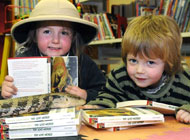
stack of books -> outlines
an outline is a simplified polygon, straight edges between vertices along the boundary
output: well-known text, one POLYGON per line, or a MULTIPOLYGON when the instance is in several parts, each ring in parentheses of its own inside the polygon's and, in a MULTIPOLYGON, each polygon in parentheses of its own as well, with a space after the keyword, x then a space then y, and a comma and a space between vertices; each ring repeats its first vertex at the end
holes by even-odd
POLYGON ((104 129, 112 131, 116 131, 124 129, 127 129, 136 126, 142 125, 146 125, 162 123, 164 122, 164 115, 161 113, 151 109, 127 107, 125 108, 114 108, 102 109, 88 110, 84 110, 82 111, 83 121, 86 124, 97 129, 104 129))
POLYGON ((0 122, 1 124, 0 129, 1 135, 1 139, 9 139, 30 138, 35 138, 54 137, 75 136, 77 136, 79 132, 81 124, 81 111, 76 111, 75 107, 71 107, 69 108, 57 109, 53 109, 48 112, 41 112, 37 113, 25 114, 18 116, 12 117, 0 118, 0 122))

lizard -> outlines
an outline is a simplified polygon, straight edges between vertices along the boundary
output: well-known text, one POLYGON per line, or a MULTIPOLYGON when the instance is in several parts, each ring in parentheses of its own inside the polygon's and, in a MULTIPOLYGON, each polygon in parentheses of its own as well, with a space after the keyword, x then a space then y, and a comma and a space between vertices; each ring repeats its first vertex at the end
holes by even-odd
POLYGON ((59 93, 53 93, 43 94, 31 96, 27 96, 15 98, 11 98, 2 100, 0 100, 0 117, 11 116, 15 116, 20 114, 37 112, 41 111, 48 110, 55 108, 63 108, 75 106, 80 106, 85 104, 85 100, 75 95, 69 94, 65 92, 61 92, 59 93))

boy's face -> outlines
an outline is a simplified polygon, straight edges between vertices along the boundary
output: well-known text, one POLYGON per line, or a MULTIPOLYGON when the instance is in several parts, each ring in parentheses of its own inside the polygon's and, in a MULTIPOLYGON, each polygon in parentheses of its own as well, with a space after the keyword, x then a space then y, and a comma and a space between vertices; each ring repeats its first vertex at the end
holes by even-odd
POLYGON ((65 23, 63 27, 63 25, 62 23, 54 21, 53 21, 48 22, 50 23, 46 22, 40 25, 36 32, 37 41, 38 47, 41 53, 48 56, 59 56, 64 55, 68 53, 71 47, 72 39, 72 34, 73 36, 72 30, 69 25, 65 23))
POLYGON ((149 86, 153 86, 153 87, 157 85, 157 84, 160 80, 164 71, 164 63, 161 59, 157 58, 158 59, 152 59, 145 57, 141 57, 137 54, 136 58, 134 55, 130 54, 128 54, 127 57, 127 71, 130 77, 136 84, 138 86, 142 88, 148 87, 149 86))

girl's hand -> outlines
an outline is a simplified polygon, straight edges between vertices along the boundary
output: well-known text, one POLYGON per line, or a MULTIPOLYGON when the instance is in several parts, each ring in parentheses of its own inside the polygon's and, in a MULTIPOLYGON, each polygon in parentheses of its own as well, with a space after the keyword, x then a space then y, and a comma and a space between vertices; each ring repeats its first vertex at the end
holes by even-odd
POLYGON ((190 123, 190 113, 184 110, 179 110, 176 115, 176 120, 183 123, 190 123))
POLYGON ((65 91, 71 94, 77 95, 77 96, 81 97, 81 98, 86 100, 87 98, 87 94, 86 90, 80 88, 76 86, 67 86, 65 89, 65 91))
POLYGON ((18 90, 13 83, 14 79, 10 76, 6 76, 5 79, 2 84, 2 89, 1 96, 4 98, 9 98, 13 96, 14 94, 15 96, 18 90))

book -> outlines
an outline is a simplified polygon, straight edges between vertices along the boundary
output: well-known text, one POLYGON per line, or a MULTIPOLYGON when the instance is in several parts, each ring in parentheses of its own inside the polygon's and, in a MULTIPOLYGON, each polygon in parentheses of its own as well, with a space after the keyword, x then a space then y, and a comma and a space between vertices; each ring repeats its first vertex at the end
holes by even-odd
POLYGON ((2 133, 1 136, 1 140, 12 139, 28 138, 40 138, 55 137, 61 137, 65 136, 63 137, 70 136, 76 136, 79 134, 75 131, 68 131, 70 132, 64 131, 66 132, 43 132, 27 133, 17 133, 19 134, 15 133, 17 134, 12 133, 14 134, 10 133, 2 133))
POLYGON ((62 92, 66 91, 64 90, 67 85, 73 85, 77 86, 78 84, 78 60, 77 56, 63 56, 59 57, 23 57, 9 58, 8 61, 8 74, 14 78, 14 83, 15 85, 18 89, 17 95, 13 95, 13 98, 19 97, 36 95, 40 94, 44 94, 54 92, 62 92))
POLYGON ((155 102, 156 101, 144 100, 133 100, 129 101, 119 102, 116 104, 116 108, 129 107, 144 107, 153 109, 160 112, 160 113, 167 114, 175 114, 175 110, 179 107, 176 106, 163 103, 155 102))
POLYGON ((33 128, 49 127, 62 126, 67 126, 80 125, 81 123, 81 111, 76 111, 76 115, 75 118, 62 118, 50 120, 39 121, 27 122, 12 123, 8 124, 1 124, 0 129, 1 131, 12 130, 26 129, 33 128))
POLYGON ((130 121, 118 122, 120 121, 113 122, 97 123, 88 123, 88 122, 84 120, 84 123, 88 125, 93 127, 94 128, 99 129, 110 128, 114 128, 129 127, 129 128, 132 127, 141 125, 145 125, 154 124, 163 123, 164 121, 164 119, 162 120, 146 121, 130 121))
POLYGON ((78 125, 70 125, 60 126, 46 127, 30 128, 26 129, 10 130, 6 130, 1 132, 1 138, 4 137, 4 139, 9 138, 32 138, 45 137, 49 137, 54 136, 52 137, 65 136, 74 136, 78 135, 81 127, 81 123, 78 125), (63 133, 62 135, 60 134, 61 132, 63 133))
POLYGON ((164 120, 164 115, 156 111, 151 109, 135 108, 129 107, 125 107, 127 108, 111 108, 103 109, 87 110, 83 110, 82 113, 83 118, 87 123, 91 124, 98 123, 116 122, 126 122, 131 121, 129 122, 136 121, 151 121, 160 120, 164 120))
POLYGON ((22 114, 22 115, 10 117, 0 118, 0 124, 4 124, 19 123, 28 122, 41 121, 54 120, 66 118, 75 118, 75 107, 69 107, 69 108, 53 109, 52 108, 49 112, 47 111, 35 113, 22 114))

